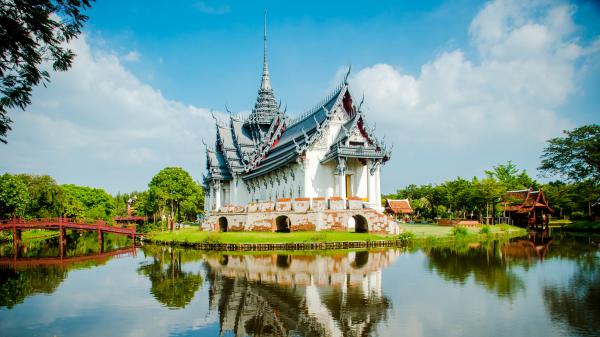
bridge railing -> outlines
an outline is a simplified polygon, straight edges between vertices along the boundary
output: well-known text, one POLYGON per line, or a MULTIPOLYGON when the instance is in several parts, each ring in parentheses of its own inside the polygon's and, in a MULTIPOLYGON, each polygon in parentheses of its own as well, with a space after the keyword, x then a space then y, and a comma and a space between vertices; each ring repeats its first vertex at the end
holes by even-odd
POLYGON ((60 217, 55 217, 53 218, 34 218, 30 219, 22 218, 18 218, 4 219, 0 220, 0 225, 34 225, 38 224, 41 225, 45 224, 49 225, 54 224, 68 224, 87 225, 91 227, 104 227, 121 228, 125 228, 135 230, 135 224, 126 226, 120 225, 114 225, 103 220, 97 220, 94 222, 90 222, 83 219, 60 217))

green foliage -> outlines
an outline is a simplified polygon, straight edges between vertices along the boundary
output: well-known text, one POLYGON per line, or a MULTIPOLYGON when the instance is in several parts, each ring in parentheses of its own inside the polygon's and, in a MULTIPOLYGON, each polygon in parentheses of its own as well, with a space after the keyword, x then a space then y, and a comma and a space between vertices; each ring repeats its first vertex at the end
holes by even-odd
POLYGON ((54 266, 39 266, 35 268, 27 268, 17 271, 10 268, 7 268, 0 273, 0 308, 4 307, 10 309, 24 301, 28 297, 34 294, 41 293, 48 294, 53 293, 67 276, 67 271, 62 268, 54 266))
POLYGON ((479 233, 482 234, 487 235, 491 234, 491 230, 490 226, 486 225, 483 225, 485 226, 481 226, 483 227, 481 228, 479 233))
POLYGON ((536 182, 528 176, 525 171, 519 171, 511 161, 506 164, 494 166, 493 170, 485 171, 486 175, 481 179, 475 177, 469 180, 458 177, 456 179, 447 181, 439 185, 430 184, 418 186, 413 184, 397 191, 397 193, 384 196, 384 198, 401 199, 409 198, 416 217, 433 218, 437 217, 446 218, 466 218, 472 215, 477 218, 479 216, 499 216, 496 206, 501 200, 507 190, 525 188, 536 186, 536 182))
POLYGON ((194 182, 189 174, 181 168, 175 167, 167 167, 154 176, 149 184, 149 199, 153 204, 155 211, 173 213, 179 221, 182 216, 195 218, 196 214, 200 213, 203 209, 204 197, 202 189, 198 184, 194 182))
POLYGON ((6 143, 5 135, 10 129, 11 121, 7 114, 8 109, 13 108, 25 109, 31 102, 32 88, 41 83, 45 85, 50 79, 49 71, 40 69, 43 62, 50 62, 54 71, 64 71, 70 68, 75 55, 66 45, 81 33, 81 29, 87 18, 82 12, 90 7, 90 0, 67 1, 57 0, 27 1, 3 0, 0 9, 0 53, 2 60, 0 68, 0 142, 6 143))
POLYGON ((65 202, 65 195, 61 186, 57 184, 53 178, 47 175, 38 175, 20 174, 15 176, 22 181, 27 187, 30 199, 25 213, 27 217, 39 218, 54 217, 61 216, 64 212, 63 206, 65 202))
POLYGON ((452 235, 457 236, 464 236, 468 235, 468 231, 465 227, 459 226, 455 226, 457 227, 453 227, 451 231, 452 235))
POLYGON ((68 217, 72 217, 90 220, 102 219, 105 220, 111 220, 114 213, 114 204, 112 196, 101 189, 68 184, 62 186, 65 193, 64 215, 68 217))
POLYGON ((196 273, 183 270, 182 265, 184 252, 178 250, 172 249, 168 252, 163 246, 163 251, 153 256, 153 262, 142 265, 138 270, 138 273, 149 278, 151 285, 150 291, 156 300, 170 309, 185 308, 191 301, 203 282, 203 278, 199 272, 196 273))
POLYGON ((564 130, 565 137, 554 138, 547 141, 548 145, 543 151, 541 165, 539 169, 551 175, 556 175, 561 176, 572 182, 580 182, 586 180, 595 181, 597 185, 600 180, 600 125, 594 124, 582 126, 571 131, 564 130))
POLYGON ((510 161, 506 164, 498 165, 493 167, 493 170, 486 170, 485 172, 488 178, 492 178, 497 180, 506 190, 517 190, 524 189, 532 187, 535 189, 537 188, 537 184, 532 178, 528 176, 524 169, 520 173, 517 166, 510 161))
POLYGON ((572 213, 570 219, 575 220, 580 220, 585 218, 585 213, 582 211, 576 211, 572 213))
POLYGON ((220 244, 221 242, 220 235, 216 233, 209 233, 202 241, 203 243, 210 244, 220 244))
POLYGON ((30 201, 30 196, 26 185, 19 179, 11 174, 5 173, 0 178, 0 215, 2 218, 21 217, 25 215, 25 212, 30 201))
POLYGON ((409 243, 415 238, 415 234, 413 232, 409 231, 402 232, 404 233, 399 234, 398 239, 403 244, 405 245, 409 243))

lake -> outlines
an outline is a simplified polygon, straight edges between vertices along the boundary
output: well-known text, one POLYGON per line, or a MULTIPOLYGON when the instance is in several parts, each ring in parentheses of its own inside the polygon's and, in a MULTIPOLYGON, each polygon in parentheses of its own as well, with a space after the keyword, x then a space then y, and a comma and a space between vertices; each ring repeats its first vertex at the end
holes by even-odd
POLYGON ((556 233, 504 240, 363 251, 339 251, 220 253, 152 245, 134 247, 128 238, 109 235, 100 248, 94 234, 71 233, 61 256, 58 238, 27 243, 14 255, 12 243, 0 245, 0 336, 246 336, 326 335, 332 336, 598 336, 600 332, 600 269, 599 236, 556 233))

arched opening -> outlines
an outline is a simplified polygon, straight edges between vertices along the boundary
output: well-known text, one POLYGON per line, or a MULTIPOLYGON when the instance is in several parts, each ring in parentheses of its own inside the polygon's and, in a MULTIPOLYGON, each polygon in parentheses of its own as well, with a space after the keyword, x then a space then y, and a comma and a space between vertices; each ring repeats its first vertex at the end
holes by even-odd
POLYGON ((367 233, 368 231, 368 225, 367 221, 365 217, 357 214, 353 216, 353 218, 355 222, 355 232, 358 233, 367 233))
POLYGON ((361 251, 355 253, 355 257, 353 262, 351 264, 352 267, 357 269, 360 268, 364 266, 368 263, 369 253, 368 251, 361 251))
POLYGON ((289 255, 284 255, 278 254, 276 260, 276 266, 282 269, 288 269, 291 264, 291 256, 289 255))
POLYGON ((291 224, 290 219, 286 216, 283 215, 276 218, 276 228, 277 226, 276 232, 280 232, 289 233, 290 231, 291 224))
POLYGON ((224 266, 226 266, 228 263, 228 255, 223 255, 219 257, 219 263, 224 266))
POLYGON ((220 217, 218 221, 219 223, 219 228, 221 232, 227 232, 228 230, 228 222, 226 217, 220 217))

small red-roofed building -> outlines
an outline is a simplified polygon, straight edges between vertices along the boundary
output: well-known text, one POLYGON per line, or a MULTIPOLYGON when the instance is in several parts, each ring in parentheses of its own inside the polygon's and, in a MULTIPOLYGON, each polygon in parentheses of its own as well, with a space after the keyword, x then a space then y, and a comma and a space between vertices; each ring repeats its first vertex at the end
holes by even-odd
POLYGON ((386 199, 385 211, 393 214, 397 217, 402 217, 400 218, 408 219, 413 212, 413 210, 408 199, 402 199, 398 200, 390 199, 386 199))
POLYGON ((541 188, 535 192, 532 187, 530 189, 507 191, 502 201, 503 211, 505 213, 505 217, 509 217, 512 221, 514 225, 520 226, 535 227, 539 225, 548 226, 549 220, 549 216, 554 210, 549 206, 541 188))

